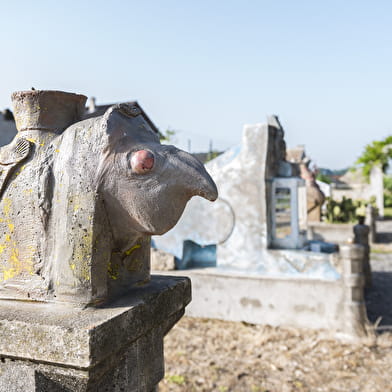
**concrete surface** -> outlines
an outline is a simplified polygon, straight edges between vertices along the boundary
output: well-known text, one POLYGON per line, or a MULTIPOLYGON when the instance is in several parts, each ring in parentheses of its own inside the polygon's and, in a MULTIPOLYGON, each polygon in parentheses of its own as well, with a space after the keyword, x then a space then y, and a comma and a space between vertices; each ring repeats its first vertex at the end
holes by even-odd
POLYGON ((0 390, 9 392, 56 391, 125 391, 150 392, 164 375, 163 346, 163 337, 181 316, 191 297, 190 281, 185 278, 162 276, 154 276, 147 286, 132 289, 128 295, 104 307, 96 308, 76 309, 67 305, 4 300, 0 301, 0 390))
POLYGON ((307 236, 309 240, 319 240, 328 242, 339 243, 344 243, 354 238, 353 228, 354 224, 350 223, 344 224, 337 224, 322 222, 308 222, 307 236))
POLYGON ((383 253, 370 253, 370 259, 372 271, 372 287, 366 290, 365 295, 367 312, 369 320, 373 323, 378 323, 378 330, 392 330, 392 259, 392 246, 387 249, 383 249, 383 253))
POLYGON ((352 337, 366 336, 367 321, 364 300, 364 278, 362 269, 363 247, 359 245, 346 245, 341 247, 338 259, 341 275, 328 279, 302 275, 271 276, 241 272, 219 268, 194 269, 170 272, 179 275, 186 275, 192 280, 193 296, 192 304, 187 309, 187 316, 213 318, 232 321, 242 321, 255 324, 267 324, 275 326, 289 326, 302 328, 325 329, 336 332, 340 332, 352 337))
POLYGON ((248 276, 244 274, 224 272, 213 268, 181 271, 173 271, 178 275, 186 275, 192 280, 193 300, 186 312, 187 316, 213 318, 234 321, 242 321, 255 324, 267 324, 275 326, 280 325, 298 327, 338 329, 343 329, 343 320, 341 316, 343 312, 344 291, 340 281, 331 281, 308 278, 278 278, 262 276, 248 276))

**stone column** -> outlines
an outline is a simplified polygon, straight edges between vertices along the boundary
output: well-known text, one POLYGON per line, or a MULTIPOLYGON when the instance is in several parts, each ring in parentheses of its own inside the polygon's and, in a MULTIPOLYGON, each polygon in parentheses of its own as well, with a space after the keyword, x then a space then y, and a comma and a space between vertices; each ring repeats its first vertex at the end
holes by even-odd
POLYGON ((377 235, 376 228, 376 210, 373 206, 369 204, 366 208, 366 214, 365 221, 366 225, 368 225, 370 229, 370 243, 375 243, 376 241, 376 233, 377 235))
POLYGON ((366 336, 366 324, 368 323, 364 298, 364 277, 362 267, 362 263, 364 248, 360 245, 355 244, 351 245, 344 245, 340 246, 340 252, 343 270, 343 283, 345 288, 344 311, 344 332, 351 336, 361 337, 366 336))
POLYGON ((376 197, 376 201, 379 214, 380 218, 384 216, 384 192, 383 177, 384 177, 382 169, 379 165, 377 165, 372 168, 370 175, 370 179, 371 193, 376 197))
POLYGON ((354 235, 354 243, 358 244, 363 246, 363 250, 362 269, 365 281, 365 287, 370 288, 372 284, 372 278, 370 260, 370 254, 369 237, 370 229, 368 225, 363 224, 365 218, 360 218, 359 223, 353 227, 354 235))
POLYGON ((183 314, 186 304, 190 301, 191 291, 190 281, 186 278, 155 276, 148 285, 131 290, 127 295, 104 307, 96 308, 78 309, 68 305, 0 300, 0 390, 10 392, 106 392, 153 392, 164 374, 163 337, 183 314))

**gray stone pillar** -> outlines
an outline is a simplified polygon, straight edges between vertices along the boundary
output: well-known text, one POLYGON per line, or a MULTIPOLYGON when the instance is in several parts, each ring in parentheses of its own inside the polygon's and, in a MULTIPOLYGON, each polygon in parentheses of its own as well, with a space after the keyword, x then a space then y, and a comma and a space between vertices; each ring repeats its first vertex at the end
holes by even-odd
POLYGON ((153 392, 164 374, 163 337, 184 313, 184 309, 191 297, 191 288, 189 278, 173 277, 154 276, 148 285, 133 289, 126 295, 105 307, 79 309, 63 304, 0 300, 0 390, 10 392, 102 392, 106 391, 153 392))
POLYGON ((363 246, 362 271, 364 276, 365 282, 365 287, 370 288, 372 284, 372 278, 370 260, 370 254, 369 237, 370 229, 368 225, 363 224, 364 219, 360 218, 360 222, 353 227, 354 237, 354 243, 363 246))
POLYGON ((350 245, 344 245, 340 246, 340 252, 343 271, 343 282, 345 290, 344 299, 344 332, 348 334, 348 335, 360 337, 366 336, 366 326, 368 322, 366 313, 366 309, 364 299, 364 286, 363 261, 363 254, 364 250, 363 246, 355 244, 350 245))
POLYGON ((384 175, 382 169, 380 165, 376 165, 371 169, 370 176, 370 182, 371 192, 376 198, 376 202, 378 210, 379 216, 382 217, 384 216, 384 190, 383 179, 384 175))
POLYGON ((376 214, 376 210, 373 206, 369 204, 366 208, 366 214, 365 221, 366 225, 368 225, 370 229, 370 243, 375 243, 376 241, 376 214))

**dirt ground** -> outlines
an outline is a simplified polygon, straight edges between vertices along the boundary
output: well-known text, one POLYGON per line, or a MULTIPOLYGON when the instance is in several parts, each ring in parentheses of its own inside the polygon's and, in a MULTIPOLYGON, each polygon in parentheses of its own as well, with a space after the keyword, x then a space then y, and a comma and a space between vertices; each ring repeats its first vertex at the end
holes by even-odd
POLYGON ((198 391, 273 392, 307 391, 312 392, 381 392, 392 391, 392 253, 389 247, 379 247, 372 253, 371 260, 373 272, 373 288, 366 293, 366 297, 369 320, 373 323, 378 323, 377 336, 358 343, 344 343, 329 336, 326 331, 316 331, 253 325, 215 320, 183 318, 168 335, 165 339, 165 354, 166 376, 160 384, 160 392, 198 391))

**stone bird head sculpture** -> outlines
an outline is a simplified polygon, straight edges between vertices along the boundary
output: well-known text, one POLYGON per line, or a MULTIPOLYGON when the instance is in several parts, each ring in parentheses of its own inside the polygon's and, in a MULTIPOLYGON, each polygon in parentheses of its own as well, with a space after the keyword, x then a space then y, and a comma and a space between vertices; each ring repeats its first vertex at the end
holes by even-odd
POLYGON ((27 298, 41 300, 70 302, 84 305, 105 302, 134 286, 148 283, 150 276, 150 236, 167 232, 177 223, 190 197, 198 195, 212 201, 218 197, 215 184, 201 163, 191 155, 172 146, 162 145, 143 112, 137 104, 121 104, 110 107, 103 116, 75 122, 84 106, 85 96, 60 92, 35 90, 14 95, 14 111, 19 132, 11 144, 0 149, 0 209, 2 213, 0 224, 0 298, 27 298))

